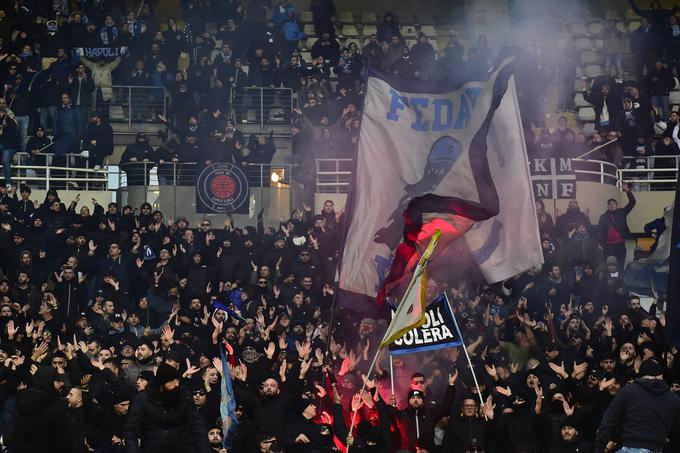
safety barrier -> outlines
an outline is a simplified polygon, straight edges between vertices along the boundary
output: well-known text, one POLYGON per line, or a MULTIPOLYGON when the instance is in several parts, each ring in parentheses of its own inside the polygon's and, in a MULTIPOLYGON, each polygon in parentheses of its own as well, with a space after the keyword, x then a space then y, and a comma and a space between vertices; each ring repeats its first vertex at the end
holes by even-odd
POLYGON ((116 129, 120 132, 127 132, 131 133, 145 131, 144 125, 151 124, 159 124, 158 114, 167 115, 167 105, 165 87, 137 86, 113 86, 111 100, 104 101, 99 90, 95 90, 93 108, 100 110, 112 125, 124 128, 124 130, 116 129))
POLYGON ((245 88, 233 89, 231 93, 231 118, 238 123, 242 123, 259 124, 261 132, 266 130, 265 126, 271 127, 273 125, 285 125, 290 124, 293 104, 293 90, 285 88, 247 87, 245 88))

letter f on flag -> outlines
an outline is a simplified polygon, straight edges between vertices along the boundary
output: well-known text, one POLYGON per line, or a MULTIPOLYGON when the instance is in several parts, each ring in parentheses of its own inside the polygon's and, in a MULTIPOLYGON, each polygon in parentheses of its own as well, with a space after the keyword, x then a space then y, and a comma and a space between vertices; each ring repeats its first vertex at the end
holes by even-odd
POLYGON ((415 269, 413 276, 389 325, 380 345, 381 348, 386 346, 398 339, 407 332, 412 329, 421 326, 425 321, 427 272, 426 271, 427 265, 441 234, 440 230, 437 229, 433 234, 427 247, 420 259, 415 269))

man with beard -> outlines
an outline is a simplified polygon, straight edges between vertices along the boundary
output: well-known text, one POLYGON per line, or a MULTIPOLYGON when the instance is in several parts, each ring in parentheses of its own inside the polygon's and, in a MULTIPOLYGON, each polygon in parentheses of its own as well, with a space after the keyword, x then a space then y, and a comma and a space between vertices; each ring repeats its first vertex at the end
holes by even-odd
MULTIPOLYGON (((443 401, 433 406, 425 403, 423 390, 417 389, 411 389, 408 393, 408 406, 402 410, 391 409, 393 415, 396 419, 401 432, 401 448, 411 451, 424 450, 433 451, 434 447, 433 443, 435 426, 440 419, 450 413, 455 399, 455 383, 458 377, 458 371, 453 374, 449 374, 448 385, 443 401)), ((379 406, 387 404, 380 397, 377 405, 379 406)))
POLYGON ((591 226, 589 218, 589 209, 586 209, 586 213, 581 211, 577 200, 570 200, 568 204, 568 208, 566 212, 556 218, 556 223, 555 227, 557 234, 557 238, 565 239, 572 227, 583 222, 590 231, 591 226))
POLYGON ((128 453, 148 453, 160 451, 171 453, 210 453, 211 449, 208 441, 207 430, 197 413, 191 400, 183 392, 180 386, 180 374, 175 368, 165 363, 161 363, 158 368, 151 384, 147 390, 137 395, 124 428, 125 441, 128 453))
MULTIPOLYGON (((272 377, 263 380, 259 388, 259 395, 253 395, 239 378, 234 381, 234 390, 236 401, 243 405, 252 417, 257 430, 270 432, 278 437, 282 434, 286 421, 294 409, 295 403, 301 392, 301 379, 294 379, 286 383, 288 387, 283 395, 279 381, 272 377)), ((291 370, 291 376, 296 376, 295 370, 291 370)), ((303 376, 301 369, 299 374, 303 376)))
POLYGON ((561 423, 561 427, 556 439, 551 449, 551 453, 589 453, 593 451, 593 445, 590 443, 583 440, 579 429, 579 425, 573 416, 567 418, 561 423))
POLYGON ((208 440, 212 453, 227 453, 227 449, 223 448, 222 439, 222 430, 219 426, 215 426, 210 428, 208 432, 208 440))
POLYGON ((135 362, 129 365, 125 374, 125 382, 130 386, 135 386, 138 376, 145 371, 152 371, 155 365, 154 345, 149 340, 145 340, 140 343, 135 352, 135 362))

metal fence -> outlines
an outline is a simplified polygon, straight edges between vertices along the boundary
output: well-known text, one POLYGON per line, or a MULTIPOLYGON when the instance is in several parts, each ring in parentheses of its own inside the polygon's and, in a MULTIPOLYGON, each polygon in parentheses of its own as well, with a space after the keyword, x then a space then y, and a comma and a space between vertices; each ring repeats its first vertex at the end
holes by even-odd
POLYGON ((231 90, 231 118, 238 123, 246 123, 259 124, 261 131, 265 131, 265 126, 280 125, 289 125, 291 121, 293 104, 293 90, 286 88, 249 87, 231 90))
POLYGON ((42 154, 36 157, 32 157, 27 153, 15 153, 16 165, 12 165, 12 181, 16 184, 25 184, 33 188, 42 189, 105 190, 110 189, 109 168, 105 163, 101 168, 96 170, 90 167, 89 161, 78 154, 66 154, 62 156, 57 156, 53 154, 42 154))
POLYGON ((578 181, 585 181, 598 182, 602 184, 615 185, 619 184, 617 168, 614 164, 605 161, 590 159, 572 159, 572 167, 578 181))
POLYGON ((627 183, 632 185, 634 190, 639 191, 662 191, 675 190, 678 177, 678 170, 680 162, 680 156, 652 156, 640 157, 626 156, 622 159, 624 168, 619 169, 617 173, 618 179, 621 183, 627 183))
MULTIPOLYGON (((161 164, 154 162, 134 162, 132 163, 123 163, 118 166, 120 170, 119 174, 118 187, 153 186, 194 186, 196 182, 197 170, 200 165, 195 162, 168 162, 161 164)), ((272 187, 285 188, 291 185, 294 178, 295 170, 297 166, 293 164, 244 164, 242 168, 247 178, 251 188, 263 188, 272 187)))
POLYGON ((354 168, 354 159, 316 159, 316 192, 323 193, 347 193, 350 185, 354 168))
POLYGON ((127 125, 125 132, 135 132, 146 131, 143 125, 152 124, 159 124, 158 114, 167 115, 166 95, 164 87, 134 86, 113 86, 111 99, 106 101, 95 91, 93 105, 95 109, 102 111, 104 118, 114 125, 127 125))

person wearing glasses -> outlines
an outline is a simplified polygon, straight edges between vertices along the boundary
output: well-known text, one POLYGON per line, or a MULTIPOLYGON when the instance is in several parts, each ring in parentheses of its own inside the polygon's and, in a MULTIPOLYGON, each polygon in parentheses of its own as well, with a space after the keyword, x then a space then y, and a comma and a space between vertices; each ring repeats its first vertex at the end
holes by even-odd
POLYGON ((488 439, 492 437, 492 431, 494 415, 493 404, 490 396, 485 405, 480 408, 476 395, 469 394, 463 399, 460 412, 451 417, 445 432, 442 445, 443 451, 456 453, 483 452, 488 443, 488 439))

